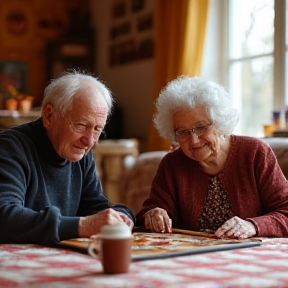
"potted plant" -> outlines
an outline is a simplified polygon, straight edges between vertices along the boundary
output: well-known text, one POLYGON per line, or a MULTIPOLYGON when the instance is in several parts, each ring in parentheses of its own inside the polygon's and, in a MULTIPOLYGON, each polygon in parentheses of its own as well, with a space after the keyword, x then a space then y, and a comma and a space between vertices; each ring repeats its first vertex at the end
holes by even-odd
POLYGON ((7 85, 6 89, 5 98, 5 109, 8 110, 17 110, 18 101, 17 100, 18 90, 12 85, 7 85))

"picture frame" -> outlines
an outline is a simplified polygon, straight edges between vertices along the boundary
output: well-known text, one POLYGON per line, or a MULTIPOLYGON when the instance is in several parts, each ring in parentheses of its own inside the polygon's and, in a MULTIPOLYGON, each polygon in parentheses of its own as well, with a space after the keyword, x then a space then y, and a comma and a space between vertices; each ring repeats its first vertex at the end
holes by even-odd
POLYGON ((145 6, 145 0, 131 0, 131 10, 133 13, 143 10, 145 6))
POLYGON ((22 61, 4 60, 0 60, 0 91, 5 92, 8 85, 11 85, 15 87, 19 92, 24 93, 28 93, 28 79, 28 66, 27 62, 22 61))
POLYGON ((120 18, 126 15, 126 5, 125 0, 116 0, 113 5, 112 8, 111 15, 113 19, 118 18, 120 18))

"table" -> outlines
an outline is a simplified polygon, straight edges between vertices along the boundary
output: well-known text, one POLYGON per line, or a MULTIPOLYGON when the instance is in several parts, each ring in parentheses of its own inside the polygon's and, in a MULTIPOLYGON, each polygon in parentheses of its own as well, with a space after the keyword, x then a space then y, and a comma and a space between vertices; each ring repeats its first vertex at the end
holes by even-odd
POLYGON ((243 288, 288 287, 288 238, 268 239, 262 237, 262 245, 257 247, 177 257, 173 258, 142 261, 131 263, 130 270, 127 274, 106 275, 102 271, 102 266, 98 259, 94 259, 87 255, 74 251, 61 248, 47 247, 29 244, 10 244, 0 245, 0 287, 37 287, 42 288, 47 287, 51 288, 76 287, 90 288, 94 287, 101 288, 111 287, 164 288, 217 288, 224 287, 243 288))
POLYGON ((38 119, 41 115, 40 107, 38 110, 38 108, 34 110, 30 110, 29 112, 25 113, 22 112, 17 110, 0 110, 0 130, 4 130, 8 128, 26 123, 38 119))

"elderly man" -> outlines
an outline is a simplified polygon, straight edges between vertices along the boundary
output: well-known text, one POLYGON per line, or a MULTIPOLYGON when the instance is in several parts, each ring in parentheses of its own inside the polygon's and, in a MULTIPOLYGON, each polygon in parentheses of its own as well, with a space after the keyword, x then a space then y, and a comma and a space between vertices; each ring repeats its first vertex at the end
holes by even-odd
POLYGON ((124 222, 132 229, 135 221, 133 213, 126 207, 121 205, 112 206, 103 194, 102 187, 96 171, 93 156, 91 149, 97 142, 104 128, 108 116, 110 116, 113 100, 110 92, 104 84, 94 77, 77 72, 67 73, 50 83, 45 89, 42 107, 42 117, 35 121, 0 132, 0 243, 35 243, 47 245, 52 245, 64 239, 80 237, 88 237, 98 233, 102 225, 124 222))

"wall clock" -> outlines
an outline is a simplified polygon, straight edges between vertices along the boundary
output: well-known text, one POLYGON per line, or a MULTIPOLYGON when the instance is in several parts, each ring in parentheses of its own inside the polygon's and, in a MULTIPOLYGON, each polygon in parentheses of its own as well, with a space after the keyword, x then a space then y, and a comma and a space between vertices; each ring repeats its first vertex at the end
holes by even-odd
POLYGON ((20 10, 12 10, 7 14, 6 19, 6 24, 7 30, 11 33, 15 35, 21 35, 25 33, 28 29, 28 21, 26 16, 24 12, 20 10))

